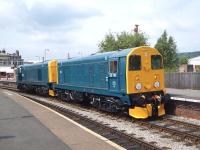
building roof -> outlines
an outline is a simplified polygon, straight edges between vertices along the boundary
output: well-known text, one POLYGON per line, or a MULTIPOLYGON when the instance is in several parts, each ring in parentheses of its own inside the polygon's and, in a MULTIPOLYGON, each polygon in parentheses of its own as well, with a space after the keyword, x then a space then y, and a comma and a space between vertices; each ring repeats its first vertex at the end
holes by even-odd
POLYGON ((189 64, 194 65, 200 65, 200 56, 199 56, 189 59, 189 64))

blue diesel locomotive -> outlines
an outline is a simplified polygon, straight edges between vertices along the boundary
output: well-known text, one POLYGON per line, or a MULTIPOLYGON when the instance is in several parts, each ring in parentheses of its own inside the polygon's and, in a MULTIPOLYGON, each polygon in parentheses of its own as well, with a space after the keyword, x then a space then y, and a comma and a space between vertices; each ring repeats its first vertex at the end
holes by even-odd
POLYGON ((162 57, 156 49, 145 46, 104 53, 100 53, 86 57, 72 59, 60 61, 53 60, 48 62, 31 65, 18 66, 17 81, 18 88, 22 90, 31 90, 43 94, 48 94, 52 96, 57 96, 62 99, 68 101, 75 101, 86 102, 99 109, 111 112, 126 111, 131 116, 135 118, 144 118, 162 116, 165 114, 165 103, 168 99, 165 93, 164 80, 164 73, 162 61, 162 57))

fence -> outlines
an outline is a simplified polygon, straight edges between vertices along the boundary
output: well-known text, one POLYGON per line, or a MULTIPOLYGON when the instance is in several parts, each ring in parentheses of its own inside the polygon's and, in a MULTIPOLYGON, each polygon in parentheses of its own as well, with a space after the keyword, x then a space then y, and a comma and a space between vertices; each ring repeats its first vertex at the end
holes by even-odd
POLYGON ((165 84, 167 88, 171 88, 186 89, 193 89, 200 90, 200 73, 197 73, 190 72, 186 73, 165 73, 165 84))

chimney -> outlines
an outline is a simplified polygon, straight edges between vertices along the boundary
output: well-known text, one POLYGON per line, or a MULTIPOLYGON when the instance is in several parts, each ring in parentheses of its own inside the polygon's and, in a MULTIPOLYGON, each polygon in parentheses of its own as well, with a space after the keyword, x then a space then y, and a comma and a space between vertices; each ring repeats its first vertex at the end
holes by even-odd
POLYGON ((6 52, 4 48, 2 51, 2 53, 4 53, 5 55, 6 52))
POLYGON ((138 29, 139 25, 137 24, 135 24, 134 32, 137 33, 138 33, 138 29))

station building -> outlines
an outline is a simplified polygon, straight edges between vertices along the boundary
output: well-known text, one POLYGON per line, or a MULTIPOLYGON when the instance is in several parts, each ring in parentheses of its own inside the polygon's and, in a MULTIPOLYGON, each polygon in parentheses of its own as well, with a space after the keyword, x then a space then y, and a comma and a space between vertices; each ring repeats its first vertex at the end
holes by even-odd
POLYGON ((0 80, 4 80, 13 79, 14 77, 14 72, 16 71, 14 71, 17 66, 25 64, 24 63, 24 61, 19 53, 19 52, 17 49, 16 52, 11 54, 6 52, 6 50, 4 49, 2 50, 0 50, 0 80))
POLYGON ((189 65, 193 65, 193 72, 200 72, 200 56, 199 56, 189 59, 189 65))
POLYGON ((6 53, 5 49, 1 50, 0 51, 0 67, 3 66, 9 67, 7 66, 14 68, 20 65, 23 65, 24 60, 22 59, 21 55, 20 55, 18 50, 16 50, 16 52, 12 54, 6 53))

